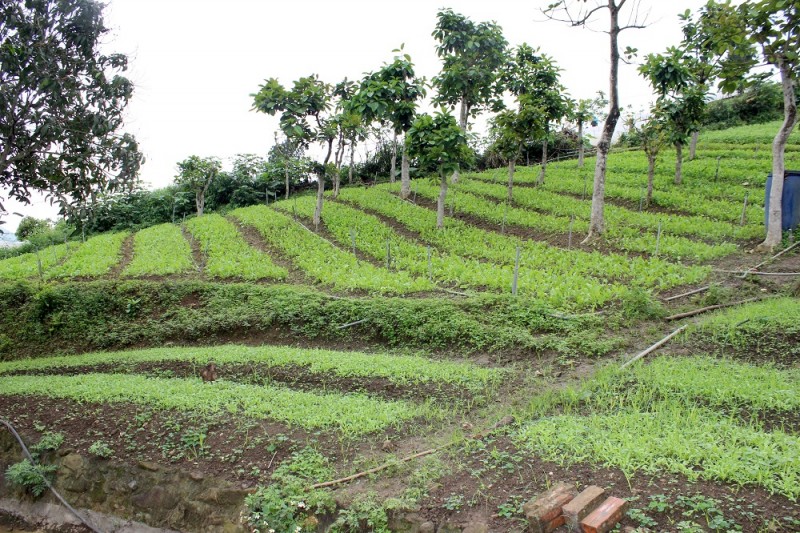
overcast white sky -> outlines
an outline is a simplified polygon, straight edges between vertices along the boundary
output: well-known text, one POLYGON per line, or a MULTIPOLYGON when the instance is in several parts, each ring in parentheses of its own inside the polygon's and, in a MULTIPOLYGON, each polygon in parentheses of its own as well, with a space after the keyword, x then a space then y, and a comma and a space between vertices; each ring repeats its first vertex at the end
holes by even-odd
MULTIPOLYGON (((252 97, 266 78, 276 77, 286 85, 301 76, 315 73, 331 84, 344 78, 354 79, 392 59, 392 50, 405 43, 405 51, 410 54, 419 74, 431 79, 441 68, 431 35, 439 8, 450 7, 476 21, 493 20, 499 24, 511 46, 526 42, 555 58, 563 70, 562 81, 573 98, 592 98, 599 89, 608 92, 608 35, 545 19, 540 10, 553 0, 474 0, 385 2, 378 0, 107 0, 106 23, 112 30, 106 39, 108 50, 127 54, 131 63, 127 74, 137 86, 127 112, 127 130, 135 134, 147 159, 140 176, 152 188, 168 185, 174 177, 176 163, 190 155, 229 157, 239 153, 267 154, 278 119, 251 111, 252 97)), ((642 0, 642 13, 649 11, 647 29, 630 29, 621 34, 620 47, 638 47, 641 56, 677 44, 681 37, 678 13, 703 6, 705 0, 642 0)), ((635 66, 621 65, 621 105, 644 108, 652 98, 648 85, 637 75, 635 66)), ((40 199, 31 207, 7 201, 6 209, 36 216, 54 216, 55 210, 40 199)), ((608 25, 607 12, 601 10, 593 27, 603 31, 608 25)), ((13 231, 20 218, 10 215, 3 229, 13 231)))

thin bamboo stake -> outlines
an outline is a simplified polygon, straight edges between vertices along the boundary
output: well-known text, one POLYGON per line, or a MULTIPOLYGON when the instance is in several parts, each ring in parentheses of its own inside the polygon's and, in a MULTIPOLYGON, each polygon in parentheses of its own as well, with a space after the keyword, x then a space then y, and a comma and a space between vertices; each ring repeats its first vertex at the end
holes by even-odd
POLYGON ((723 273, 742 275, 743 274, 751 275, 772 276, 796 276, 800 275, 800 272, 771 272, 749 271, 724 270, 720 269, 715 269, 714 272, 723 273))
POLYGON ((800 244, 800 240, 780 252, 767 259, 763 261, 757 265, 747 270, 747 271, 741 276, 743 280, 751 271, 759 270, 757 269, 768 263, 784 254, 793 249, 800 244))
POLYGON ((671 301, 706 291, 710 288, 710 284, 702 287, 664 299, 664 302, 668 302, 671 301))
POLYGON ((685 324, 648 348, 638 354, 629 360, 620 367, 621 369, 626 367, 645 356, 651 353, 659 348, 665 344, 671 339, 680 333, 688 327, 688 324, 685 324))
POLYGON ((670 321, 688 317, 703 313, 708 311, 738 305, 763 299, 759 297, 755 297, 747 299, 729 303, 713 305, 698 309, 670 316, 665 318, 666 321, 670 321))

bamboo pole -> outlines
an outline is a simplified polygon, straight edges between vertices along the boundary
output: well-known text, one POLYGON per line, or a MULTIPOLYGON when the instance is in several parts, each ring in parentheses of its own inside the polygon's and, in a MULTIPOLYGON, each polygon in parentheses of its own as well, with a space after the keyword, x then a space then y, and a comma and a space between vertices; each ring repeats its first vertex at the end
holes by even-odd
POLYGON ((634 362, 640 359, 656 350, 665 344, 674 337, 683 331, 688 327, 688 324, 685 324, 662 339, 641 352, 623 364, 620 368, 622 369, 628 366, 634 362))
POLYGON ((666 321, 670 321, 689 317, 709 311, 756 301, 763 298, 755 297, 734 302, 709 306, 678 314, 670 316, 665 318, 666 321))

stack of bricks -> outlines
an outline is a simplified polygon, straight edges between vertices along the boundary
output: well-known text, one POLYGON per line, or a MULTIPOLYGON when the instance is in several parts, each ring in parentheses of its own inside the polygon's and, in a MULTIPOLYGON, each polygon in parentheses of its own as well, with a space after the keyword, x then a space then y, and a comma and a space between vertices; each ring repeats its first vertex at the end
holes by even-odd
POLYGON ((529 533, 550 533, 562 526, 567 526, 570 531, 577 533, 605 533, 611 530, 622 518, 627 506, 627 501, 612 496, 605 498, 605 490, 596 486, 590 486, 577 495, 573 486, 565 483, 560 483, 523 506, 523 510, 529 523, 529 533))

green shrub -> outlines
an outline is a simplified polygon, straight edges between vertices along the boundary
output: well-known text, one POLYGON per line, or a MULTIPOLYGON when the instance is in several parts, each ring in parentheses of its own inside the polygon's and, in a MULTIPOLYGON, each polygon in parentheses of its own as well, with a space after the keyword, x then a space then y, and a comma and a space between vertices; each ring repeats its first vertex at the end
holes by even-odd
POLYGON ((25 459, 8 467, 5 473, 6 480, 12 485, 21 487, 36 497, 40 496, 47 488, 46 476, 49 476, 55 472, 57 467, 53 465, 48 466, 36 465, 32 464, 29 460, 25 459))

